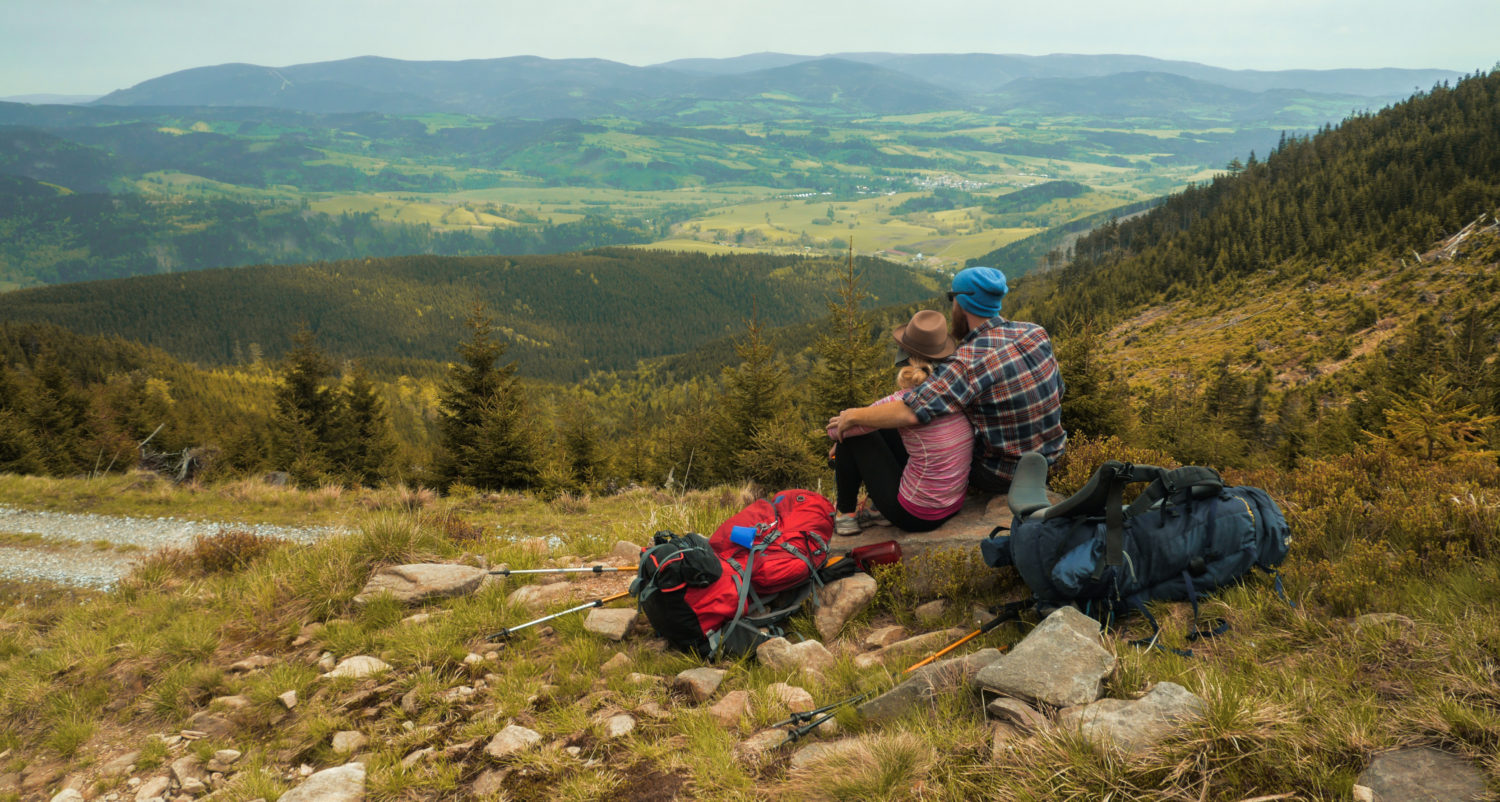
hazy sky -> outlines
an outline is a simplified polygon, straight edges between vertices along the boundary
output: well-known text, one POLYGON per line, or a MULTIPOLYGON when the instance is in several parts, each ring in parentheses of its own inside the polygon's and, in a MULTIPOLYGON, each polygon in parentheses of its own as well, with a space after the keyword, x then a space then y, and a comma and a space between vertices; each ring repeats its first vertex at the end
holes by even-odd
POLYGON ((366 55, 438 60, 535 55, 552 58, 598 57, 639 65, 686 57, 724 57, 769 50, 814 55, 843 51, 1046 53, 1126 53, 1194 61, 1230 68, 1278 69, 1394 66, 1469 71, 1492 68, 1500 58, 1500 1, 1482 0, 1027 0, 459 0, 0 0, 0 96, 34 93, 100 94, 180 69, 231 62, 278 66, 366 55))

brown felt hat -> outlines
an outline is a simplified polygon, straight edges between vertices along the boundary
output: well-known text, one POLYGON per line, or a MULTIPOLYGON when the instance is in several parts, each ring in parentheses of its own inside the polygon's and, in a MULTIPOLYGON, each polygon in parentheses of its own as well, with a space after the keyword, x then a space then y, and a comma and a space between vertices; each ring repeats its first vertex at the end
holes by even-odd
POLYGON ((931 310, 922 310, 915 314, 908 324, 897 327, 892 334, 893 338, 904 352, 931 360, 940 360, 952 355, 956 350, 956 343, 949 334, 947 322, 942 313, 931 310))

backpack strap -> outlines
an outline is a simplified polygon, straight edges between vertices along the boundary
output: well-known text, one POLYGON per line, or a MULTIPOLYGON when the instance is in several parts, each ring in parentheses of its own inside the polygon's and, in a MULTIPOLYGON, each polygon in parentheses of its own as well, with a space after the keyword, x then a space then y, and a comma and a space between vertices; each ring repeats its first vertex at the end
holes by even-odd
POLYGON ((739 591, 734 614, 730 621, 722 626, 714 633, 709 636, 711 660, 717 660, 728 641, 728 636, 739 624, 747 608, 747 600, 760 601, 751 588, 751 570, 755 554, 753 549, 747 556, 745 565, 742 569, 737 562, 731 558, 725 558, 735 570, 739 577, 739 591))
MULTIPOLYGON (((1127 515, 1133 517, 1144 513, 1158 502, 1169 498, 1179 490, 1189 489, 1193 498, 1203 498, 1217 494, 1224 486, 1222 479, 1218 473, 1211 468, 1199 466, 1186 466, 1168 471, 1152 466, 1135 466, 1155 473, 1148 486, 1130 505, 1127 515)), ((1147 476, 1139 476, 1135 481, 1146 481, 1147 476)))

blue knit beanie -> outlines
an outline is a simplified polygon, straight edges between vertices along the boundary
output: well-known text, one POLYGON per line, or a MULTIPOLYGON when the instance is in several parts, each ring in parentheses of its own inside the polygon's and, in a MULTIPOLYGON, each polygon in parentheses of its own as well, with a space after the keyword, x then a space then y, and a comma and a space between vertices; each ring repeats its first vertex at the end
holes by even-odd
POLYGON ((1009 291, 1005 275, 998 269, 990 267, 972 267, 963 270, 956 274, 951 285, 960 307, 974 315, 985 318, 994 317, 1000 313, 1003 297, 1009 291))

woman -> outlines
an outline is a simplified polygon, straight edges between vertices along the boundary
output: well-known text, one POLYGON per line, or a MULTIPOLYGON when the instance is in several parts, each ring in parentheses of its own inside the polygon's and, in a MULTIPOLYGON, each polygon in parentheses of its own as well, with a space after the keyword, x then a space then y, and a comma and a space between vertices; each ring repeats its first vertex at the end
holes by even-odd
MULTIPOLYGON (((873 430, 862 427, 850 428, 839 438, 839 416, 830 420, 827 432, 836 442, 833 452, 837 491, 835 533, 841 535, 857 535, 865 526, 892 525, 907 532, 925 532, 938 528, 962 508, 974 446, 974 435, 969 421, 962 413, 937 416, 929 422, 896 430, 873 430), (873 507, 855 513, 861 485, 865 488, 873 507)), ((942 313, 925 309, 892 333, 909 363, 898 372, 898 391, 876 403, 899 399, 930 376, 932 365, 952 355, 957 348, 942 313)))

